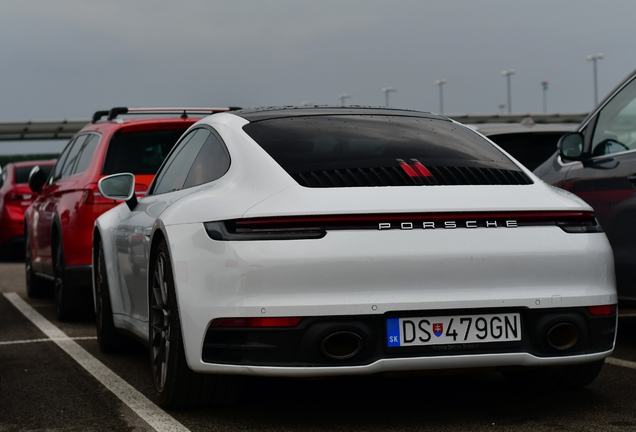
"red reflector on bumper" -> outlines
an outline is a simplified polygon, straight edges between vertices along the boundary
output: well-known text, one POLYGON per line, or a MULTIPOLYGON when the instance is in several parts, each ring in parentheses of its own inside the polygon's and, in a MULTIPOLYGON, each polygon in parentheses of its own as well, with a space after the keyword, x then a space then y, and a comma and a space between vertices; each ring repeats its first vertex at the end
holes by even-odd
POLYGON ((592 306, 588 307, 589 312, 593 315, 595 316, 606 315, 610 315, 615 313, 617 308, 618 307, 614 304, 614 305, 592 306))
POLYGON ((268 327, 294 327, 300 322, 301 318, 299 317, 278 317, 274 318, 222 318, 213 320, 211 327, 255 327, 259 328, 268 327))

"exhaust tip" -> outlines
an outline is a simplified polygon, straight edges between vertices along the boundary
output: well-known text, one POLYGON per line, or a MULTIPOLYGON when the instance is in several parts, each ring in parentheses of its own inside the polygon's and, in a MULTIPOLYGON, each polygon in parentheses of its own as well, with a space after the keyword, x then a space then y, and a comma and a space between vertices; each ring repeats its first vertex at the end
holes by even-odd
POLYGON ((579 331, 577 327, 570 323, 560 323, 553 326, 547 333, 547 340, 550 346, 558 350, 564 350, 569 348, 576 344, 579 339, 579 331))
POLYGON ((341 360, 351 358, 361 351, 363 346, 363 341, 361 336, 356 333, 348 331, 341 331, 332 333, 324 338, 321 344, 321 351, 327 356, 331 358, 341 360))

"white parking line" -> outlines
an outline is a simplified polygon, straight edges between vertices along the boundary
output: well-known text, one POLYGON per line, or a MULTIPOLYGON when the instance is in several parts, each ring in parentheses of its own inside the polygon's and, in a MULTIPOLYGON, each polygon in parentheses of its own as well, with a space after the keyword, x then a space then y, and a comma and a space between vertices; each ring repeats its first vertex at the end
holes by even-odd
POLYGON ((55 343, 136 413, 140 417, 158 432, 169 431, 188 431, 188 429, 148 399, 128 383, 113 372, 40 314, 15 293, 5 293, 4 295, 14 306, 55 343))
MULTIPOLYGON (((29 343, 50 342, 54 342, 54 339, 48 338, 44 338, 42 339, 19 340, 15 341, 6 341, 0 342, 0 346, 3 345, 27 344, 29 343)), ((69 339, 73 340, 93 340, 98 339, 95 337, 76 337, 72 338, 69 339)))
POLYGON ((636 362, 634 362, 618 359, 611 357, 609 357, 605 359, 605 363, 606 363, 614 365, 633 369, 636 369, 636 362))

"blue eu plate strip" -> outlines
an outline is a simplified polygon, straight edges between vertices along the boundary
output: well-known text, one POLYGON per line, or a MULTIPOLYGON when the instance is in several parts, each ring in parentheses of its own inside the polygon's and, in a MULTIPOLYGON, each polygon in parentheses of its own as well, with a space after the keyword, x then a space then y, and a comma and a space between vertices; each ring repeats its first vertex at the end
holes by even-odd
POLYGON ((399 322, 399 318, 389 318, 386 323, 387 325, 387 342, 389 347, 396 346, 400 346, 399 322))

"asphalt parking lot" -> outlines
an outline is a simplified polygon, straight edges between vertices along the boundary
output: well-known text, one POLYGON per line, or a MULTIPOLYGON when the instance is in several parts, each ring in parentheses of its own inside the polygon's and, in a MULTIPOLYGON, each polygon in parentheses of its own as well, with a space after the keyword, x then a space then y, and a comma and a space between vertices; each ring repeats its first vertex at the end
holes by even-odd
POLYGON ((279 431, 326 431, 483 430, 530 431, 636 430, 636 310, 633 305, 621 305, 617 346, 597 380, 585 389, 544 394, 516 391, 508 388, 497 372, 488 372, 441 376, 376 376, 312 380, 250 379, 246 382, 243 397, 237 405, 224 408, 163 411, 155 405, 146 349, 137 345, 125 354, 105 355, 100 353, 95 337, 94 323, 90 320, 62 324, 54 318, 53 298, 32 300, 26 297, 22 262, 1 262, 0 267, 0 431, 51 430, 138 431, 155 430, 230 431, 266 430, 279 431))

